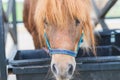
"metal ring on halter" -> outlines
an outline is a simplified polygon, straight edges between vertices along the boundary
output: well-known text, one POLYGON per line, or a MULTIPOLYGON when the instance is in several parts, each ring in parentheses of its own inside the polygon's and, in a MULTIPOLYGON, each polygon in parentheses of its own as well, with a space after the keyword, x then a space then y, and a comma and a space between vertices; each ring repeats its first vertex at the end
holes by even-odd
POLYGON ((44 31, 44 36, 47 46, 49 50, 49 52, 51 55, 56 54, 64 54, 69 55, 75 57, 76 57, 81 44, 83 41, 83 32, 78 43, 76 51, 67 50, 61 49, 52 49, 48 40, 47 35, 45 29, 44 31))

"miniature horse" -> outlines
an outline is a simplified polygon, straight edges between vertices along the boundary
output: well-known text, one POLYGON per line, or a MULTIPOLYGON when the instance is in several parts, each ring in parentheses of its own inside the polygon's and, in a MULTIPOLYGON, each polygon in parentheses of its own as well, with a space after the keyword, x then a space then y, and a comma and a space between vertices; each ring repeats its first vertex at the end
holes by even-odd
POLYGON ((83 48, 88 51, 89 50, 91 49, 94 53, 95 49, 95 42, 92 28, 90 20, 90 1, 88 0, 30 0, 25 0, 24 5, 24 10, 23 17, 25 26, 32 36, 33 38, 34 44, 36 49, 44 48, 48 49, 50 54, 51 54, 51 69, 56 79, 57 80, 70 80, 72 77, 74 73, 76 65, 75 56, 77 55, 77 51, 79 47, 83 48), (80 42, 80 46, 79 44, 80 42))

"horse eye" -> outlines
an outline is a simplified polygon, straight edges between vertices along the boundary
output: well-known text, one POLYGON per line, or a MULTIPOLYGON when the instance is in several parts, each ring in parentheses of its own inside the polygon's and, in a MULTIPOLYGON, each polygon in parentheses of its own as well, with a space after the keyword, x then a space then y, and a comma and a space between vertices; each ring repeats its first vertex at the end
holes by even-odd
POLYGON ((44 22, 45 26, 48 26, 48 23, 45 19, 44 22))
POLYGON ((75 19, 75 23, 77 27, 80 23, 81 22, 77 19, 75 19))
POLYGON ((48 25, 48 22, 45 20, 44 19, 44 24, 48 25))

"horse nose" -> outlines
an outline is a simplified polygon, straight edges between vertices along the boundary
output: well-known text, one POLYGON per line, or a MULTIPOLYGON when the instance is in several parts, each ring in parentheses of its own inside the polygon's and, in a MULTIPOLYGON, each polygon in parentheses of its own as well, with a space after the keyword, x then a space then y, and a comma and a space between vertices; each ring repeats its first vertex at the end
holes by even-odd
POLYGON ((56 75, 57 73, 56 65, 54 63, 52 66, 52 70, 56 75))
POLYGON ((71 64, 67 65, 69 66, 68 70, 68 74, 71 75, 73 74, 73 65, 71 64))
POLYGON ((66 74, 67 72, 68 75, 72 75, 74 70, 74 66, 72 64, 68 64, 67 66, 63 68, 61 64, 61 67, 59 67, 55 64, 52 64, 52 68, 51 68, 54 74, 62 74, 60 73, 62 70, 62 73, 66 74), (64 70, 65 71, 63 71, 63 70, 64 70))

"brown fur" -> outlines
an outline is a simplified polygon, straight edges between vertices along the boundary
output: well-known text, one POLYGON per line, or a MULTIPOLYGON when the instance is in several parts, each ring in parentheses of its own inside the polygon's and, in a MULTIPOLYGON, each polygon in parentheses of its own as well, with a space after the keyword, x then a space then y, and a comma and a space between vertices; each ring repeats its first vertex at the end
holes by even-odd
POLYGON ((93 31, 90 21, 90 17, 89 13, 90 9, 90 4, 89 0, 34 0, 28 1, 30 0, 25 0, 24 7, 24 22, 26 27, 33 37, 34 43, 36 48, 46 47, 45 46, 46 44, 43 36, 44 34, 44 23, 45 19, 49 25, 53 25, 54 26, 59 27, 60 30, 64 29, 65 25, 67 26, 69 20, 66 19, 69 19, 65 16, 69 16, 70 18, 70 19, 74 20, 75 18, 81 21, 81 25, 84 33, 84 39, 88 45, 89 45, 91 49, 95 51, 95 42, 94 38, 93 31))

